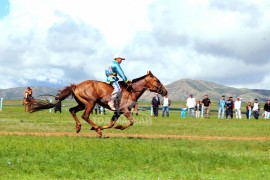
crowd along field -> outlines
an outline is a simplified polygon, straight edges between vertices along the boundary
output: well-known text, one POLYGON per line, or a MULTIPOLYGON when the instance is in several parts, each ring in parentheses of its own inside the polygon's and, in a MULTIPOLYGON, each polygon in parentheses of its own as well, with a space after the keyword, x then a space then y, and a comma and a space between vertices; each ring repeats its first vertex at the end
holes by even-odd
MULTIPOLYGON (((114 129, 103 130, 104 138, 95 138, 96 133, 90 130, 90 125, 82 120, 82 129, 78 136, 75 131, 75 123, 68 111, 69 107, 74 103, 71 99, 63 102, 63 113, 51 113, 47 110, 31 114, 25 113, 20 101, 5 101, 3 109, 0 113, 0 179, 270 179, 270 120, 259 119, 225 120, 218 120, 215 111, 209 119, 180 118, 180 111, 171 111, 170 118, 152 118, 148 110, 139 112, 139 116, 135 116, 135 125, 123 131, 114 129)), ((108 124, 112 113, 107 110, 106 115, 91 115, 92 119, 99 125, 108 124)), ((123 117, 118 122, 123 125, 127 120, 123 117)), ((180 106, 183 102, 175 102, 174 106, 180 106)), ((144 101, 139 104, 148 105, 144 101)))

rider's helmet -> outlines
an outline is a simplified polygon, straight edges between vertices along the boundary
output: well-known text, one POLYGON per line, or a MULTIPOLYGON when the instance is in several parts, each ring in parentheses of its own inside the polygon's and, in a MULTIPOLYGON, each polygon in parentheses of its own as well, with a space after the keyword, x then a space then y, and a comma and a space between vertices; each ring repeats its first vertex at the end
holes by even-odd
POLYGON ((118 59, 119 58, 123 60, 124 60, 126 59, 122 56, 118 54, 114 56, 114 60, 118 59))

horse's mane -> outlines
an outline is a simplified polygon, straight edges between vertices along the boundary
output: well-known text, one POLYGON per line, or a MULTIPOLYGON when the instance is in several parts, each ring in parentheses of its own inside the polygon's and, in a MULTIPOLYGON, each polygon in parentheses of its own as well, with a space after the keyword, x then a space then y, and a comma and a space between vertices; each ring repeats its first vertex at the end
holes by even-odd
POLYGON ((148 74, 141 77, 137 78, 136 78, 132 80, 132 83, 134 83, 145 78, 148 74))
MULTIPOLYGON (((132 82, 133 83, 135 83, 145 78, 147 75, 143 75, 145 76, 142 76, 138 78, 133 79, 132 82)), ((127 84, 123 81, 119 81, 119 84, 123 86, 125 88, 127 88, 127 84)))

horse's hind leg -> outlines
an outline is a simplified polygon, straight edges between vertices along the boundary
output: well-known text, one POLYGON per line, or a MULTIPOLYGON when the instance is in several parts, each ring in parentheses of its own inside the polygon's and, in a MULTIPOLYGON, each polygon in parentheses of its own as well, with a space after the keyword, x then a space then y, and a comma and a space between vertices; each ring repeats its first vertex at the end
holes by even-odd
POLYGON ((94 108, 95 104, 95 102, 89 102, 86 106, 84 114, 82 116, 83 119, 87 122, 94 128, 100 138, 102 135, 101 128, 97 126, 94 122, 89 119, 90 114, 94 108))
POLYGON ((77 112, 83 110, 85 108, 83 104, 79 104, 75 107, 73 107, 69 109, 70 113, 71 113, 76 123, 76 132, 79 133, 81 129, 81 124, 76 114, 77 112))

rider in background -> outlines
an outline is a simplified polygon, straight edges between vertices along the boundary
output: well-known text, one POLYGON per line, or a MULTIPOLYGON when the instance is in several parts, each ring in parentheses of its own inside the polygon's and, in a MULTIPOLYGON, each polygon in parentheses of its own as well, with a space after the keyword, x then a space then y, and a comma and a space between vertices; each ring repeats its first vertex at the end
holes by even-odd
POLYGON ((122 78, 125 83, 129 83, 130 82, 125 75, 120 65, 123 59, 124 60, 126 59, 119 55, 115 55, 114 59, 111 64, 109 64, 105 71, 105 73, 107 77, 107 83, 112 85, 114 89, 111 95, 111 101, 108 102, 109 107, 110 105, 111 110, 118 110, 119 108, 121 98, 122 94, 121 89, 118 82, 119 80, 120 79, 116 76, 118 75, 122 78))
POLYGON ((24 93, 24 98, 27 99, 27 98, 32 99, 33 98, 32 95, 33 93, 31 88, 29 87, 28 86, 24 93))

